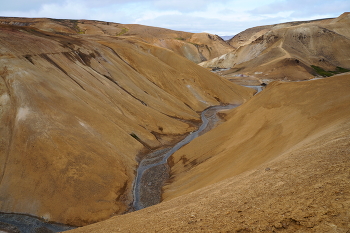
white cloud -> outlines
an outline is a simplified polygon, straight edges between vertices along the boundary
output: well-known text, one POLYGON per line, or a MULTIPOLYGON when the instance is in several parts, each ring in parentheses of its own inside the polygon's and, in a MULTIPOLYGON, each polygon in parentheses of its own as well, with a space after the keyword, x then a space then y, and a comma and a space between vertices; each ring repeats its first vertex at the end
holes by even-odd
POLYGON ((335 17, 346 11, 350 11, 350 1, 346 0, 335 0, 331 1, 317 0, 247 0, 243 1, 239 0, 220 0, 216 1, 208 0, 106 0, 33 0, 31 1, 25 0, 3 2, 0 11, 0 15, 5 16, 28 17, 41 17, 75 19, 92 19, 122 23, 135 23, 153 26, 163 27, 176 30, 195 32, 202 32, 204 31, 220 35, 233 35, 250 27, 299 20, 308 20, 320 18, 335 17))

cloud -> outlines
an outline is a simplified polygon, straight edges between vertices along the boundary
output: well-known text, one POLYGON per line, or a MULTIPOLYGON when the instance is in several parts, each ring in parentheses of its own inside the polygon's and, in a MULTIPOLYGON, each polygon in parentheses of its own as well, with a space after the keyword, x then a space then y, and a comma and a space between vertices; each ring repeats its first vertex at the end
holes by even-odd
POLYGON ((289 12, 290 19, 301 18, 310 19, 316 16, 332 16, 340 14, 345 10, 350 8, 350 1, 338 0, 329 1, 309 0, 280 0, 272 3, 260 6, 248 12, 252 14, 267 15, 274 15, 279 14, 285 12, 289 12))
MULTIPOLYGON (((154 0, 153 3, 154 7, 158 9, 165 10, 178 10, 182 12, 193 12, 200 11, 208 9, 209 6, 212 2, 212 0, 161 0, 154 0)), ((216 3, 223 3, 227 2, 227 0, 217 0, 216 3)))
POLYGON ((209 0, 107 0, 34 0, 30 1, 26 0, 17 0, 15 1, 5 1, 2 5, 0 11, 0 15, 4 16, 25 17, 41 17, 75 19, 86 19, 107 21, 127 24, 135 23, 152 26, 162 27, 177 30, 193 32, 207 32, 220 35, 233 35, 250 27, 299 20, 308 20, 321 18, 336 17, 345 11, 350 11, 350 0, 335 0, 331 1, 317 0, 243 0, 219 0, 215 1, 209 0))
POLYGON ((56 1, 54 0, 49 1, 43 0, 33 0, 31 1, 19 0, 17 1, 3 1, 1 4, 1 11, 29 11, 41 8, 39 7, 47 2, 58 3, 61 1, 57 0, 56 1))

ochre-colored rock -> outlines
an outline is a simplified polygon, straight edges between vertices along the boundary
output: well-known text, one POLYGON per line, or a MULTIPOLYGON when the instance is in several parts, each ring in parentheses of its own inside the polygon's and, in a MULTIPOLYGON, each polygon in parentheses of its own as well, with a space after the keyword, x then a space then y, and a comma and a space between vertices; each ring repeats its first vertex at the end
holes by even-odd
POLYGON ((64 23, 48 24, 45 20, 21 19, 22 23, 12 23, 10 18, 6 24, 0 24, 0 136, 0 211, 34 215, 52 221, 79 226, 102 220, 127 211, 132 200, 131 190, 137 164, 137 156, 150 150, 173 143, 173 139, 194 130, 199 120, 199 112, 211 105, 223 103, 242 103, 252 97, 253 90, 235 85, 213 74, 169 50, 143 42, 138 39, 114 37, 107 35, 82 35, 74 33, 75 23, 70 29, 64 23))
POLYGON ((212 59, 223 54, 230 52, 234 49, 231 45, 222 40, 219 36, 206 33, 193 33, 178 31, 162 28, 133 24, 123 24, 90 20, 70 20, 58 19, 36 18, 31 19, 10 17, 0 17, 0 23, 2 24, 33 27, 41 30, 63 34, 73 34, 85 37, 89 35, 119 38, 127 38, 136 40, 171 50, 179 55, 184 57, 196 63, 212 59))
POLYGON ((203 136, 196 139, 176 152, 172 157, 171 182, 165 186, 163 196, 165 201, 190 192, 252 169, 275 158, 294 147, 298 146, 325 131, 338 129, 339 125, 348 121, 350 114, 350 94, 347 87, 350 82, 350 75, 344 75, 338 77, 309 81, 290 83, 276 82, 269 84, 266 90, 253 97, 249 102, 226 114, 227 121, 203 136))
POLYGON ((350 13, 345 13, 337 18, 333 19, 299 22, 295 22, 251 28, 237 35, 228 42, 231 45, 237 49, 233 51, 210 60, 199 64, 205 67, 211 67, 230 68, 229 70, 222 72, 222 76, 234 80, 238 76, 258 79, 261 82, 269 82, 269 80, 287 80, 291 81, 300 80, 307 80, 319 75, 311 66, 317 66, 322 68, 327 71, 335 71, 336 67, 340 67, 350 69, 349 57, 350 51, 350 13))
POLYGON ((125 215, 117 216, 105 221, 71 231, 78 232, 233 232, 345 232, 349 229, 350 187, 349 179, 350 163, 350 93, 348 89, 350 82, 350 74, 345 74, 320 80, 290 83, 278 82, 271 83, 266 89, 238 108, 227 113, 227 121, 211 131, 194 140, 174 154, 172 171, 173 179, 165 188, 164 201, 158 205, 125 215))

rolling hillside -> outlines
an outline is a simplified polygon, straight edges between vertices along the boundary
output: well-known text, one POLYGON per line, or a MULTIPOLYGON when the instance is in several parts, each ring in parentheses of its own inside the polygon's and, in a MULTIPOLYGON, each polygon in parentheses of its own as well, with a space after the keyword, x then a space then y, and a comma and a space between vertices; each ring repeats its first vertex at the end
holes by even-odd
POLYGON ((290 83, 282 82, 274 82, 266 89, 238 108, 226 114, 227 121, 208 133, 196 139, 174 154, 172 170, 172 181, 164 187, 164 201, 158 205, 74 230, 70 232, 202 232, 347 232, 349 228, 350 188, 349 178, 350 166, 350 95, 348 89, 350 82, 350 74, 344 74, 320 80, 290 83))
POLYGON ((230 45, 222 40, 219 36, 206 33, 191 33, 155 27, 133 24, 121 24, 117 23, 87 20, 50 19, 44 18, 18 18, 0 17, 0 23, 5 25, 28 26, 39 29, 44 31, 73 36, 74 35, 83 38, 90 35, 94 36, 98 35, 106 37, 110 37, 127 38, 136 40, 160 47, 169 49, 182 56, 196 63, 208 60, 229 52, 235 49, 230 45))
POLYGON ((224 103, 243 103, 251 97, 254 90, 235 85, 213 74, 171 51, 137 39, 95 34, 82 35, 68 31, 67 27, 62 26, 61 30, 47 23, 31 25, 31 19, 21 19, 30 25, 15 23, 0 24, 0 89, 1 110, 0 115, 1 152, 0 157, 0 211, 29 214, 51 221, 80 226, 108 218, 112 215, 127 212, 132 201, 131 190, 138 158, 150 151, 173 143, 195 129, 199 122, 199 112, 209 106, 224 103), (52 26, 53 30, 47 30, 52 26))
POLYGON ((325 76, 325 71, 338 71, 350 69, 349 51, 350 47, 350 13, 343 13, 339 18, 301 22, 296 22, 265 26, 248 29, 234 37, 228 43, 237 49, 236 50, 208 61, 199 64, 202 66, 209 67, 230 68, 220 74, 223 76, 233 80, 239 77, 244 77, 257 80, 261 82, 269 82, 272 80, 307 80, 317 76, 325 76))

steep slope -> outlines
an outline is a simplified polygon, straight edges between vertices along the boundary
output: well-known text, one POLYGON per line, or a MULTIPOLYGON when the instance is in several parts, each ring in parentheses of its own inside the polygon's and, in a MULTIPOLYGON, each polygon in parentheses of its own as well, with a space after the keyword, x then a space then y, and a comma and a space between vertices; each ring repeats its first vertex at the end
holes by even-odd
POLYGON ((350 82, 350 74, 319 80, 290 83, 277 82, 272 84, 265 90, 240 107, 227 114, 227 121, 217 128, 198 138, 174 154, 172 183, 165 187, 165 202, 133 213, 115 217, 102 222, 71 231, 76 232, 204 232, 347 232, 349 228, 350 188, 349 178, 350 166, 350 123, 350 95, 348 89, 350 82))
POLYGON ((229 40, 228 43, 236 49, 240 47, 248 44, 255 40, 271 29, 274 25, 268 25, 264 26, 260 26, 247 29, 241 32, 229 40))
POLYGON ((172 168, 173 179, 170 184, 164 187, 164 200, 169 199, 236 175, 253 168, 282 154, 294 146, 312 136, 342 122, 349 120, 350 106, 348 89, 349 81, 349 75, 330 79, 317 80, 311 82, 285 83, 278 82, 270 84, 267 89, 240 107, 228 114, 228 121, 202 137, 195 140, 173 155, 172 168))
POLYGON ((211 105, 232 102, 241 103, 250 98, 254 91, 234 85, 209 72, 175 53, 140 41, 96 35, 59 34, 56 29, 50 33, 45 22, 45 32, 30 26, 0 25, 0 45, 1 104, 0 203, 0 211, 29 214, 53 221, 75 225, 83 225, 101 220, 126 211, 131 201, 131 188, 137 163, 135 157, 152 149, 171 144, 174 139, 193 130, 199 119, 198 112, 211 105))
POLYGON ((34 27, 46 31, 68 34, 89 35, 100 35, 112 37, 116 37, 131 38, 145 42, 150 44, 169 49, 182 56, 196 63, 208 60, 232 51, 233 47, 221 39, 219 36, 206 33, 191 33, 155 27, 133 24, 122 24, 107 22, 87 20, 73 20, 51 19, 40 18, 36 19, 12 18, 8 18, 0 17, 0 24, 5 24, 34 27))
POLYGON ((330 19, 317 21, 289 23, 255 28, 246 31, 232 39, 230 43, 234 46, 241 45, 238 49, 232 52, 206 62, 199 64, 205 67, 211 67, 232 68, 222 73, 223 76, 230 78, 241 75, 256 78, 263 82, 267 80, 303 80, 312 78, 318 74, 316 69, 311 66, 316 66, 328 71, 334 71, 339 67, 349 69, 350 67, 349 57, 350 39, 349 35, 350 13, 345 13, 336 19, 330 19))
POLYGON ((321 20, 305 21, 300 21, 283 23, 279 24, 260 26, 255 27, 247 29, 241 32, 229 40, 228 43, 232 46, 236 48, 246 45, 250 43, 272 29, 274 29, 288 27, 300 25, 306 25, 312 23, 323 24, 327 24, 331 23, 334 19, 319 19, 321 20))

